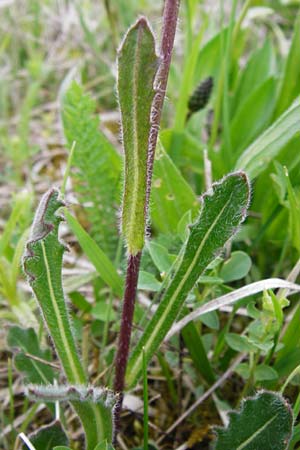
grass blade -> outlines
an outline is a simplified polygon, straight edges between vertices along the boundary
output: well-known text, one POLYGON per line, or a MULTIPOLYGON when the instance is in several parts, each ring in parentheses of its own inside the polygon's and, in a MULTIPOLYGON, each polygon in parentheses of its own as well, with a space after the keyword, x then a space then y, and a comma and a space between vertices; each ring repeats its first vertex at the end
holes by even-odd
POLYGON ((249 146, 241 155, 236 164, 236 169, 240 169, 245 170, 251 179, 256 177, 267 168, 268 164, 277 156, 280 151, 300 130, 300 103, 298 98, 272 125, 249 146))
POLYGON ((114 293, 120 297, 122 296, 123 290, 123 285, 122 280, 111 261, 109 259, 96 243, 82 227, 76 219, 75 217, 70 214, 68 210, 65 209, 64 212, 67 222, 70 228, 77 238, 79 243, 86 255, 90 260, 96 269, 99 275, 104 281, 107 285, 111 287, 114 293))

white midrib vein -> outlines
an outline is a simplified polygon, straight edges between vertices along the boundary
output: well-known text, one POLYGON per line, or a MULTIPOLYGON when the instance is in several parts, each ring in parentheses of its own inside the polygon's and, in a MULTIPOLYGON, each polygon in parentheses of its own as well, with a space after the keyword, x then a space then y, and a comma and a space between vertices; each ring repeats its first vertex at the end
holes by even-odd
MULTIPOLYGON (((184 276, 178 285, 174 293, 168 303, 168 305, 161 316, 155 327, 156 332, 152 334, 149 339, 145 345, 145 351, 147 352, 156 338, 164 324, 166 318, 172 308, 174 301, 177 297, 185 283, 194 268, 199 256, 212 230, 216 224, 219 220, 225 209, 231 200, 232 194, 231 194, 227 202, 226 202, 221 210, 206 233, 197 251, 189 268, 184 276)), ((130 379, 134 380, 138 372, 141 365, 142 359, 142 353, 140 353, 134 365, 130 371, 130 379)))
POLYGON ((254 433, 235 450, 241 450, 243 449, 253 440, 271 423, 277 418, 278 414, 277 414, 268 421, 260 428, 254 433))
MULTIPOLYGON (((72 353, 69 347, 67 337, 66 337, 60 313, 56 300, 52 284, 49 265, 46 252, 45 246, 43 242, 41 242, 44 260, 45 264, 50 295, 52 304, 55 311, 56 319, 57 317, 58 326, 62 341, 63 341, 66 354, 73 372, 75 376, 75 382, 81 385, 83 381, 78 371, 73 359, 72 353)), ((97 424, 97 438, 101 439, 104 434, 104 429, 102 417, 98 408, 97 405, 92 403, 91 406, 94 413, 95 420, 97 424)))
MULTIPOLYGON (((41 243, 44 261, 46 269, 47 278, 52 305, 55 312, 55 316, 57 320, 58 326, 58 330, 64 345, 64 349, 69 362, 69 364, 74 374, 76 383, 81 384, 83 381, 79 373, 75 363, 73 357, 72 353, 69 347, 68 339, 66 336, 62 320, 59 309, 57 303, 53 287, 51 278, 50 269, 48 261, 44 242, 42 240, 41 243)), ((57 349, 58 351, 61 349, 57 349)))

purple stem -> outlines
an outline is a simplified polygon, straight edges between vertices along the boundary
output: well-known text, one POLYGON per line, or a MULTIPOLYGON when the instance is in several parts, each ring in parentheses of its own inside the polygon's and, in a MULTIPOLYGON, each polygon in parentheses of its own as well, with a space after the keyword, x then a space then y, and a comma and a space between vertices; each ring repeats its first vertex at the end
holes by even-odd
POLYGON ((125 384, 125 375, 129 351, 130 342, 133 318, 135 301, 138 279, 141 255, 141 251, 136 255, 128 255, 126 281, 124 297, 120 332, 119 337, 117 352, 115 360, 115 368, 114 391, 119 394, 114 413, 115 428, 114 439, 114 445, 116 445, 116 437, 120 427, 120 416, 122 408, 124 384, 125 384))
POLYGON ((148 209, 151 187, 153 167, 156 146, 164 101, 165 97, 168 78, 175 35, 180 3, 180 0, 165 0, 165 3, 163 15, 163 23, 160 53, 161 62, 156 79, 156 88, 157 92, 154 98, 152 109, 152 120, 149 141, 148 159, 147 180, 146 211, 148 209))
POLYGON ((123 305, 122 318, 118 346, 115 363, 116 365, 114 387, 115 392, 122 393, 124 389, 124 384, 125 374, 129 350, 131 332, 134 310, 135 298, 136 294, 139 271, 141 252, 136 255, 128 255, 126 282, 123 305))

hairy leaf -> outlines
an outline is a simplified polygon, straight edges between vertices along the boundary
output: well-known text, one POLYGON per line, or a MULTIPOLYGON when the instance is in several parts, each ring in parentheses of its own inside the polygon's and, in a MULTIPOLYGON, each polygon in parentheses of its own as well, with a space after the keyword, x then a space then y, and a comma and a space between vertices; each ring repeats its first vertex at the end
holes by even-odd
POLYGON ((118 60, 118 92, 121 115, 123 147, 124 145, 125 163, 124 190, 122 216, 122 229, 130 254, 136 254, 143 248, 146 216, 147 174, 148 146, 151 124, 151 109, 155 91, 153 85, 158 66, 158 58, 155 51, 155 39, 146 19, 142 17, 129 30, 119 51, 118 60))
POLYGON ((74 140, 76 144, 73 159, 75 169, 72 173, 74 189, 77 193, 78 199, 86 212, 89 221, 91 225, 91 235, 109 257, 114 257, 118 238, 118 224, 117 215, 120 196, 121 157, 99 129, 99 120, 95 114, 95 103, 90 96, 84 93, 82 87, 73 82, 63 98, 62 118, 64 126, 64 130, 70 149, 74 140))
MULTIPOLYGON (((87 378, 79 357, 72 332, 70 320, 62 286, 62 263, 64 248, 63 244, 58 240, 58 228, 62 218, 57 214, 57 210, 64 205, 60 197, 59 191, 51 188, 43 197, 37 210, 24 256, 23 267, 41 310, 47 327, 50 333, 67 379, 69 383, 83 385, 87 384, 87 378)), ((112 440, 113 428, 113 419, 112 408, 90 402, 82 402, 73 400, 71 403, 81 419, 85 431, 88 450, 93 450, 96 444, 102 439, 112 440)))
POLYGON ((203 196, 201 213, 196 222, 190 226, 190 234, 177 259, 174 264, 175 269, 173 275, 167 278, 159 294, 162 298, 156 311, 148 324, 129 361, 127 373, 127 382, 130 387, 137 382, 142 370, 142 350, 145 349, 145 356, 148 363, 160 345, 176 318, 188 294, 201 274, 236 231, 239 225, 245 218, 249 201, 250 189, 248 180, 244 172, 238 172, 228 176, 212 186, 211 190, 203 196))
POLYGON ((90 401, 94 403, 101 403, 106 406, 112 408, 116 402, 116 395, 110 390, 105 388, 81 385, 65 385, 61 386, 53 385, 31 385, 26 386, 26 393, 31 398, 38 401, 42 400, 51 402, 60 401, 72 400, 84 402, 85 401, 90 401))
POLYGON ((265 391, 261 391, 254 397, 246 399, 243 403, 240 412, 229 412, 230 422, 227 428, 216 428, 217 439, 214 450, 255 450, 259 449, 268 450, 286 450, 292 433, 293 420, 293 416, 291 408, 287 401, 278 393, 265 391))

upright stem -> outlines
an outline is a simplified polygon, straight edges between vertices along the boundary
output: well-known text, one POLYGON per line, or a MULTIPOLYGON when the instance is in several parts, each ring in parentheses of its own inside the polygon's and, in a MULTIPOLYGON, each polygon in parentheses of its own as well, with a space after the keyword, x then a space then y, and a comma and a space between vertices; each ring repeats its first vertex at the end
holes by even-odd
POLYGON ((150 194, 154 159, 161 117, 165 96, 173 48, 180 3, 180 0, 165 0, 165 3, 163 17, 163 24, 161 44, 160 52, 161 62, 158 72, 156 82, 156 88, 157 92, 154 98, 152 109, 152 119, 149 143, 148 162, 147 185, 146 209, 148 209, 150 194))
POLYGON ((114 387, 115 392, 122 393, 124 386, 124 381, 127 361, 128 357, 130 340, 134 310, 134 306, 137 287, 138 278, 141 255, 141 252, 134 256, 129 254, 127 265, 126 283, 124 297, 121 325, 118 346, 115 363, 116 363, 114 387))
POLYGON ((115 412, 114 416, 115 420, 115 432, 114 441, 116 441, 116 434, 118 433, 120 425, 120 415, 122 408, 124 384, 125 384, 125 374, 129 352, 129 348, 131 335, 135 301, 140 264, 141 252, 136 255, 128 255, 126 281, 121 323, 117 352, 115 362, 115 368, 114 391, 120 394, 115 407, 115 412))
MULTIPOLYGON (((161 116, 165 95, 176 29, 180 0, 165 0, 165 4, 163 16, 163 25, 161 47, 160 53, 161 61, 156 80, 157 87, 155 96, 153 101, 151 119, 151 128, 148 147, 147 178, 147 192, 145 206, 147 212, 149 201, 154 158, 161 116)), ((114 391, 120 393, 120 399, 115 409, 116 431, 118 431, 120 416, 122 405, 122 399, 125 382, 125 375, 129 351, 135 300, 141 256, 141 252, 135 255, 129 255, 127 265, 126 285, 125 290, 120 333, 115 363, 115 372, 114 391)))

